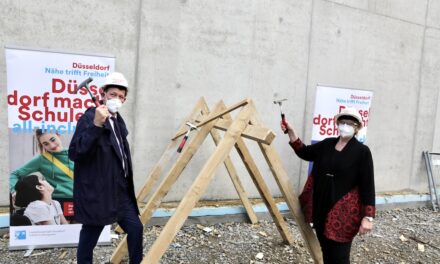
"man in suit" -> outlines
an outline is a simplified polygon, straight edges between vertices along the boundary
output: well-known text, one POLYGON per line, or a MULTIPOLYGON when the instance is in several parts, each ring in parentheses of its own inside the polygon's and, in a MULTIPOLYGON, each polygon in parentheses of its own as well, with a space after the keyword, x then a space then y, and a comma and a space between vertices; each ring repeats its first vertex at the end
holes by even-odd
POLYGON ((136 200, 134 189, 132 164, 129 146, 127 139, 128 132, 123 119, 118 110, 126 100, 128 89, 128 82, 121 73, 115 72, 107 77, 102 89, 103 104, 97 107, 89 108, 79 120, 69 148, 69 158, 75 162, 74 175, 74 202, 75 218, 79 223, 83 224, 80 235, 77 253, 77 264, 93 263, 93 250, 105 225, 117 222, 127 234, 130 263, 138 263, 142 262, 143 238, 143 226, 139 218, 139 211, 136 200))

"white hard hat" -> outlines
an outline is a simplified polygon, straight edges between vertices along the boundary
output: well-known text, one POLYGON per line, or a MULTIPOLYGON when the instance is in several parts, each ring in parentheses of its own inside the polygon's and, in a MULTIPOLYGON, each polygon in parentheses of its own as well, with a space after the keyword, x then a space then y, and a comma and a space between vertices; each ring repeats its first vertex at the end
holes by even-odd
POLYGON ((105 91, 105 89, 109 86, 118 86, 126 89, 127 91, 128 89, 128 83, 126 79, 122 73, 117 72, 113 72, 107 76, 104 84, 101 88, 105 91))
POLYGON ((336 115, 335 116, 335 120, 338 121, 338 119, 342 117, 347 116, 354 118, 359 124, 359 128, 362 128, 362 118, 358 111, 354 108, 350 107, 344 108, 346 109, 341 110, 341 112, 336 115))

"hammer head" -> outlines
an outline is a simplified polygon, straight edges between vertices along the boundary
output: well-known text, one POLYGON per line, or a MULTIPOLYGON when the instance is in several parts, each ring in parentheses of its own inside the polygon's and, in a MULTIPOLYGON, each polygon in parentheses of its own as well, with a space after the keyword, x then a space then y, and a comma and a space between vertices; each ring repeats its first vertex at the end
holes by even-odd
POLYGON ((198 127, 195 125, 189 122, 186 122, 186 124, 191 130, 195 129, 198 130, 198 127))
POLYGON ((90 92, 88 89, 88 84, 94 80, 92 79, 94 78, 90 77, 88 78, 79 84, 74 91, 75 94, 78 93, 79 90, 84 87, 90 92))
POLYGON ((274 104, 277 104, 282 105, 282 102, 287 100, 285 97, 284 99, 276 100, 273 101, 274 104))

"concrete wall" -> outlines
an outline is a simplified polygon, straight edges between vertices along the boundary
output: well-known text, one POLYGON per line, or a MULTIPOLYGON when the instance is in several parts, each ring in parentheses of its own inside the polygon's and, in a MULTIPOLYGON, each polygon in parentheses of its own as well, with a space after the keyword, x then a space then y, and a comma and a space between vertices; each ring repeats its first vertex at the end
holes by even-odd
MULTIPOLYGON (((248 97, 253 99, 264 123, 278 133, 275 144, 297 190, 302 186, 306 177, 307 164, 295 157, 279 129, 279 109, 271 103, 274 94, 289 98, 283 110, 307 143, 310 141, 311 121, 317 84, 370 90, 374 92, 368 134, 368 144, 372 151, 375 164, 376 186, 378 192, 412 189, 419 192, 427 192, 426 177, 421 150, 440 151, 440 109, 439 105, 440 63, 440 0, 365 0, 347 1, 231 0, 193 0, 83 1, 11 0, 0 2, 0 45, 94 53, 112 54, 116 56, 116 68, 126 75, 133 87, 126 106, 122 112, 129 126, 133 154, 137 188, 141 186, 150 170, 158 160, 184 117, 189 113, 199 97, 203 95, 211 107, 221 98, 229 105, 248 97)), ((209 138, 168 195, 166 200, 180 200, 215 147, 209 138)), ((204 199, 231 199, 238 198, 224 169, 220 168, 204 199)), ((0 158, 1 188, 6 191, 9 171, 7 113, 3 110, 0 114, 0 140, 5 143, 0 146, 0 158)), ((260 168, 275 195, 280 194, 257 147, 249 142, 260 168)), ((256 190, 236 155, 232 154, 249 196, 258 197, 256 190)), ((0 55, 0 97, 6 98, 6 73, 4 51, 0 55)), ((7 192, 0 194, 0 204, 7 204, 7 192)), ((0 100, 0 108, 6 110, 6 100, 0 100)))

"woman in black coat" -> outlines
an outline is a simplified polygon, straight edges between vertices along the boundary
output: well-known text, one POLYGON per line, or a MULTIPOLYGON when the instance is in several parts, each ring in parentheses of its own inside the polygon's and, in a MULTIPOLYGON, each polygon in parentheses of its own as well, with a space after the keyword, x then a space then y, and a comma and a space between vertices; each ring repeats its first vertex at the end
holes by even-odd
POLYGON ((299 198, 306 220, 313 225, 318 237, 321 247, 325 264, 332 263, 350 263, 350 254, 351 244, 354 236, 369 233, 373 227, 373 219, 375 215, 375 193, 373 163, 370 149, 358 141, 355 136, 362 127, 362 119, 359 113, 353 108, 344 108, 335 118, 339 133, 339 138, 327 138, 312 145, 306 145, 300 140, 292 126, 287 122, 280 124, 283 130, 287 129, 291 145, 297 155, 302 159, 313 162, 313 167, 302 192, 299 198))

